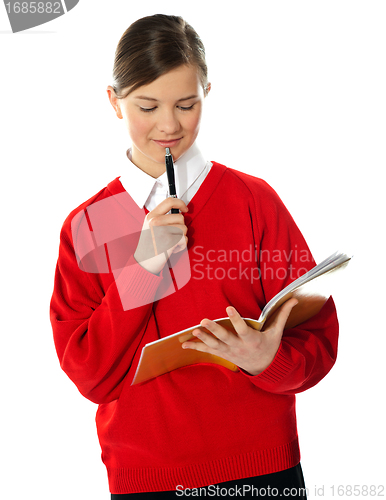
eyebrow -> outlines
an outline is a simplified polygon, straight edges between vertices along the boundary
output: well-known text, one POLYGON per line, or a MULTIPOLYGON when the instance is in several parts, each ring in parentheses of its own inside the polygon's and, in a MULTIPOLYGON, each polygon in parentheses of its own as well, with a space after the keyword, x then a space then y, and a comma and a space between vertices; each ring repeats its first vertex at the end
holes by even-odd
MULTIPOLYGON (((155 101, 157 102, 158 100, 154 98, 145 96, 137 96, 134 98, 138 99, 150 101, 155 101)), ((177 102, 185 101, 191 99, 199 97, 196 95, 190 95, 192 96, 185 97, 178 100, 177 102)))

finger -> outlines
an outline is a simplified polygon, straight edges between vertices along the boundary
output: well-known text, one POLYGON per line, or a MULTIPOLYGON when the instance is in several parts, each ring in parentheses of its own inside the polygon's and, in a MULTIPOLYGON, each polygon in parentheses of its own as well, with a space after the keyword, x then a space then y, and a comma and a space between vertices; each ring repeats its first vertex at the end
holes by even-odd
MULTIPOLYGON (((196 350, 202 352, 210 352, 213 350, 204 342, 196 342, 191 340, 186 342, 182 343, 182 348, 185 349, 189 349, 196 350)), ((202 340, 197 334, 198 333, 198 329, 197 329, 192 332, 193 334, 194 335, 202 340)))
POLYGON ((226 311, 237 334, 241 337, 245 336, 251 333, 250 328, 245 322, 241 316, 235 308, 231 306, 230 306, 226 308, 226 311))
POLYGON ((209 326, 208 321, 210 320, 205 320, 203 325, 203 322, 200 322, 204 329, 197 329, 192 332, 194 336, 198 338, 208 346, 209 348, 217 350, 221 350, 225 345, 220 337, 224 337, 219 330, 219 329, 223 328, 213 322, 209 322, 214 324, 209 326), (219 328, 216 328, 212 325, 214 325, 219 328), (204 330, 206 328, 207 332, 204 330))
POLYGON ((186 226, 184 225, 177 224, 169 225, 153 225, 153 224, 149 227, 154 229, 153 230, 157 238, 161 239, 162 238, 170 237, 172 235, 178 235, 181 240, 183 236, 187 234, 188 230, 186 226))
POLYGON ((182 199, 169 197, 164 200, 151 211, 147 214, 148 219, 158 215, 164 215, 168 213, 172 208, 176 208, 180 210, 184 213, 188 211, 188 208, 182 199))
POLYGON ((174 249, 173 252, 174 253, 178 253, 182 251, 186 248, 187 248, 188 237, 186 236, 184 236, 174 249))
POLYGON ((149 258, 155 255, 163 253, 170 250, 170 251, 184 239, 184 234, 180 226, 155 226, 151 225, 149 229, 147 229, 141 233, 141 247, 140 249, 143 260, 147 256, 149 258))
POLYGON ((183 214, 174 214, 158 215, 150 217, 150 211, 147 217, 149 222, 149 226, 153 225, 154 226, 178 225, 184 225, 185 223, 183 214))
POLYGON ((184 230, 182 230, 183 226, 165 226, 151 225, 150 228, 152 235, 152 240, 155 244, 159 253, 162 253, 166 251, 172 251, 176 245, 180 245, 184 240, 184 230))
POLYGON ((158 205, 154 208, 152 212, 153 212, 157 215, 165 214, 173 208, 176 208, 180 210, 184 213, 188 211, 188 208, 186 204, 180 199, 179 198, 167 197, 158 205))
POLYGON ((294 298, 290 298, 292 299, 286 301, 279 309, 279 312, 276 317, 271 326, 271 328, 273 328, 277 329, 282 332, 283 331, 288 318, 290 314, 292 309, 298 304, 298 300, 294 298))
MULTIPOLYGON (((211 332, 222 344, 229 345, 235 345, 235 340, 237 344, 237 338, 232 332, 215 322, 205 318, 205 319, 200 322, 201 326, 211 332)), ((210 335, 212 338, 214 336, 210 335)), ((223 346, 220 345, 219 348, 223 346)))

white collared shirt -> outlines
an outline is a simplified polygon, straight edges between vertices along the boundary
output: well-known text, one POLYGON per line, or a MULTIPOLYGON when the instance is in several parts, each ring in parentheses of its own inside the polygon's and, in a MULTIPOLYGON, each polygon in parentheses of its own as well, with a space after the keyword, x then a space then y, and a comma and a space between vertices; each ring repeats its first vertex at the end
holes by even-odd
MULTIPOLYGON (((119 179, 124 188, 140 208, 146 207, 150 212, 162 201, 169 196, 168 181, 166 171, 156 179, 143 171, 131 162, 131 147, 126 152, 126 156, 129 161, 127 164, 123 174, 119 179)), ((205 160, 196 143, 194 143, 189 150, 184 153, 174 164, 176 192, 178 198, 182 199, 187 205, 196 193, 212 167, 212 163, 205 160)))

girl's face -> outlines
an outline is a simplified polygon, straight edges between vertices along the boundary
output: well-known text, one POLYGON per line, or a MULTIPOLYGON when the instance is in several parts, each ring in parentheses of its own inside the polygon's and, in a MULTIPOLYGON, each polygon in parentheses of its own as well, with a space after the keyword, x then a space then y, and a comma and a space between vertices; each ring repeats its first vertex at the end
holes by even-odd
POLYGON ((132 160, 134 164, 153 177, 157 177, 165 172, 165 148, 169 147, 175 161, 192 146, 198 134, 200 125, 204 95, 197 68, 193 66, 183 65, 163 75, 148 85, 144 85, 132 92, 124 99, 116 99, 112 86, 108 88, 109 99, 115 110, 118 117, 124 120, 132 142, 132 160))

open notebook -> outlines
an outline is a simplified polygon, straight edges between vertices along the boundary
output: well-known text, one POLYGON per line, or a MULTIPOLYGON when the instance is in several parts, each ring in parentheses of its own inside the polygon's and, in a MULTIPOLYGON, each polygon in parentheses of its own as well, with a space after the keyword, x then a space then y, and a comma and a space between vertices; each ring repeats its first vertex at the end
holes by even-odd
MULTIPOLYGON (((294 296, 298 301, 297 306, 293 308, 287 320, 285 328, 292 328, 309 319, 319 312, 330 295, 331 284, 330 279, 331 275, 346 267, 351 258, 347 254, 336 252, 286 287, 268 302, 261 313, 259 319, 243 318, 249 326, 259 331, 268 327, 274 320, 280 306, 294 296)), ((238 370, 237 366, 226 360, 211 354, 188 349, 182 349, 181 344, 186 341, 202 342, 192 334, 193 329, 200 328, 210 333, 200 325, 196 325, 189 328, 145 345, 142 351, 136 372, 131 385, 146 381, 181 367, 202 362, 212 363, 226 367, 234 371, 238 370)), ((229 318, 213 320, 218 324, 236 333, 229 318)))

